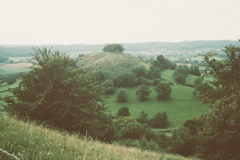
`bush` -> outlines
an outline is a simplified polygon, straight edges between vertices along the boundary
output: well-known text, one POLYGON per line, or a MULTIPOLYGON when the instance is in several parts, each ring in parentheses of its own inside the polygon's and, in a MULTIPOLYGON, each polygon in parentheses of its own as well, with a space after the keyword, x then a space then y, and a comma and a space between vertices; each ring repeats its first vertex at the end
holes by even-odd
POLYGON ((124 73, 122 74, 121 74, 117 76, 113 79, 113 83, 115 87, 132 87, 136 85, 136 80, 134 79, 136 79, 134 74, 132 73, 124 73))
POLYGON ((123 107, 119 109, 117 113, 117 117, 123 116, 121 117, 130 116, 131 115, 129 111, 129 108, 125 106, 123 106, 123 107))
POLYGON ((142 66, 141 67, 137 67, 133 68, 132 72, 134 73, 136 77, 145 77, 147 73, 146 67, 142 66))
POLYGON ((105 90, 104 92, 106 95, 110 95, 115 93, 115 89, 114 89, 112 80, 107 80, 103 82, 102 85, 105 90))
POLYGON ((169 126, 170 124, 168 120, 168 114, 167 116, 166 112, 159 112, 156 114, 150 119, 148 124, 150 124, 148 125, 154 128, 165 128, 169 126))
POLYGON ((182 66, 178 66, 173 74, 173 76, 175 79, 177 83, 181 84, 185 84, 186 78, 188 75, 190 71, 188 67, 184 65, 180 65, 182 66))
POLYGON ((159 84, 161 80, 159 79, 154 79, 152 83, 153 86, 157 86, 158 84, 158 82, 159 84))
POLYGON ((125 89, 121 88, 119 88, 117 92, 116 97, 118 102, 126 102, 128 99, 128 95, 125 89))
POLYGON ((168 83, 164 83, 160 82, 155 88, 155 90, 157 93, 157 99, 160 100, 164 100, 169 99, 172 91, 171 87, 168 83))
POLYGON ((160 132, 156 132, 154 137, 154 141, 157 143, 160 148, 165 149, 169 146, 170 139, 167 135, 166 137, 166 134, 160 132))
POLYGON ((144 123, 143 124, 145 123, 148 124, 149 119, 147 118, 148 114, 146 114, 143 110, 140 114, 139 118, 136 120, 140 123, 144 123))
POLYGON ((182 127, 180 127, 172 132, 172 136, 170 142, 171 143, 170 147, 171 152, 185 156, 188 156, 193 154, 194 152, 194 143, 195 145, 194 139, 188 128, 182 127))
POLYGON ((142 84, 149 86, 151 84, 146 78, 142 77, 141 77, 137 79, 137 85, 144 85, 142 84))
POLYGON ((151 91, 149 87, 143 84, 143 86, 142 84, 136 92, 136 96, 137 95, 139 100, 142 101, 146 101, 148 96, 150 95, 151 91))
POLYGON ((149 126, 141 124, 142 123, 134 122, 129 122, 131 123, 127 123, 119 132, 120 134, 120 138, 123 139, 140 139, 145 136, 148 137, 152 137, 153 134, 149 126))

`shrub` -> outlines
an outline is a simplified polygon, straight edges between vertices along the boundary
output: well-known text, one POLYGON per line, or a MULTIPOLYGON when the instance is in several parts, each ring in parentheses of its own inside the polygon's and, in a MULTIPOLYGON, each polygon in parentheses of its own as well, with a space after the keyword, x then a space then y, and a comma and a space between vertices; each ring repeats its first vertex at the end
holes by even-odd
POLYGON ((123 106, 123 107, 119 109, 117 113, 117 117, 124 116, 122 117, 129 116, 131 115, 129 111, 129 108, 125 106, 123 106))
POLYGON ((113 79, 113 83, 115 87, 131 87, 136 85, 135 75, 132 73, 125 73, 121 74, 117 76, 113 79))
POLYGON ((169 99, 172 91, 171 87, 168 83, 164 83, 160 82, 155 88, 155 90, 157 93, 157 99, 160 100, 164 100, 169 99))
POLYGON ((151 91, 149 87, 143 84, 143 86, 142 84, 136 92, 136 96, 137 95, 139 100, 142 101, 146 101, 148 96, 150 95, 151 91))
POLYGON ((128 95, 125 89, 121 88, 119 88, 117 92, 116 97, 118 102, 126 102, 128 99, 128 95))
POLYGON ((139 118, 136 120, 140 123, 146 123, 147 124, 149 120, 148 117, 147 119, 148 114, 146 114, 143 110, 140 114, 139 118))
POLYGON ((153 86, 157 86, 158 82, 159 84, 161 80, 159 79, 154 79, 152 83, 153 86))
POLYGON ((190 132, 188 128, 182 127, 180 127, 172 132, 172 136, 170 142, 171 143, 170 147, 171 152, 178 154, 180 154, 184 156, 188 156, 193 154, 194 152, 194 139, 190 132))
POLYGON ((156 128, 164 128, 168 127, 170 123, 169 124, 168 118, 168 114, 167 116, 166 112, 159 112, 153 116, 149 121, 149 126, 156 128))

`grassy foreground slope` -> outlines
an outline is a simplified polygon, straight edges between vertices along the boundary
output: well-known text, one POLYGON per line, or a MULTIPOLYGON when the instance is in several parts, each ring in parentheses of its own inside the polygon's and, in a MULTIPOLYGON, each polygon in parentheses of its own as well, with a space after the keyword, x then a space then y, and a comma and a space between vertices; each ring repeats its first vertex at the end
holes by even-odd
MULTIPOLYGON (((134 148, 129 148, 113 144, 106 144, 96 141, 94 141, 85 137, 80 138, 76 135, 71 135, 65 132, 61 132, 54 130, 45 128, 42 126, 37 126, 31 123, 26 123, 15 119, 1 113, 0 114, 0 148, 7 151, 22 160, 86 160, 162 160, 160 159, 169 160, 186 160, 188 159, 183 157, 167 154, 160 154, 152 152, 146 151, 142 151, 138 149, 134 148)), ((12 159, 10 157, 0 151, 0 159, 12 159)))

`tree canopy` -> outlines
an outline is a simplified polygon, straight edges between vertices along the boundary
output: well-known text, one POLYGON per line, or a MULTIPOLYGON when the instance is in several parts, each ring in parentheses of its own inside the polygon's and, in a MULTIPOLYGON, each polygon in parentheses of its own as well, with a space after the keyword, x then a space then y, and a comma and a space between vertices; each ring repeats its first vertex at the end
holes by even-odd
POLYGON ((144 84, 140 86, 136 92, 136 96, 137 95, 139 100, 141 101, 145 101, 149 98, 147 97, 150 96, 151 91, 149 87, 144 84))
POLYGON ((122 44, 108 44, 105 46, 104 47, 102 50, 104 52, 114 52, 121 53, 126 49, 124 49, 122 44))
POLYGON ((227 54, 227 58, 222 60, 216 60, 214 57, 215 53, 208 53, 203 56, 207 66, 204 76, 204 82, 196 81, 196 88, 204 103, 210 104, 211 111, 199 118, 195 118, 191 120, 188 120, 182 125, 187 128, 184 132, 174 132, 173 135, 177 139, 172 141, 172 149, 177 153, 184 155, 199 155, 201 158, 211 160, 227 160, 225 159, 237 160, 240 158, 240 154, 239 150, 240 146, 240 79, 240 47, 229 45, 222 50, 227 54), (211 80, 206 80, 207 75, 211 77, 211 80), (182 136, 189 137, 188 140, 182 138, 182 136), (185 151, 181 149, 191 147, 185 151))
POLYGON ((35 48, 34 50, 33 57, 34 61, 31 67, 32 71, 28 73, 23 74, 19 85, 20 86, 10 91, 14 94, 15 98, 6 98, 5 100, 8 104, 5 108, 9 113, 16 114, 21 117, 27 117, 31 119, 53 125, 58 128, 70 131, 74 131, 86 134, 87 131, 90 136, 104 138, 100 136, 103 136, 107 130, 107 123, 108 119, 104 112, 106 110, 102 87, 95 82, 91 73, 85 73, 81 68, 75 68, 74 60, 69 57, 68 56, 57 51, 52 52, 52 50, 35 48))
POLYGON ((155 88, 155 90, 157 93, 157 99, 160 100, 164 100, 169 99, 172 91, 171 86, 167 83, 160 82, 155 88))
POLYGON ((213 80, 208 82, 213 87, 202 94, 203 102, 212 104, 212 109, 210 113, 206 115, 202 118, 203 123, 203 127, 198 135, 198 139, 201 139, 198 143, 199 150, 201 155, 205 158, 211 160, 220 160, 229 159, 236 160, 240 158, 240 153, 239 151, 240 145, 240 84, 240 47, 230 45, 225 47, 223 51, 227 54, 227 59, 219 61, 213 58, 214 53, 209 53, 203 57, 207 65, 207 69, 205 76, 212 76, 213 80))

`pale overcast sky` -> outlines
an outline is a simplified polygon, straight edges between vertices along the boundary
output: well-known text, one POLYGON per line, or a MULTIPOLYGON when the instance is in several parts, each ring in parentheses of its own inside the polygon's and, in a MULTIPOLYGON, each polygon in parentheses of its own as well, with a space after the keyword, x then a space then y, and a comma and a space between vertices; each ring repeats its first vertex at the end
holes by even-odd
POLYGON ((0 44, 89 44, 120 43, 149 42, 155 41, 168 42, 175 42, 187 40, 236 40, 240 39, 240 0, 0 0, 0 44))

